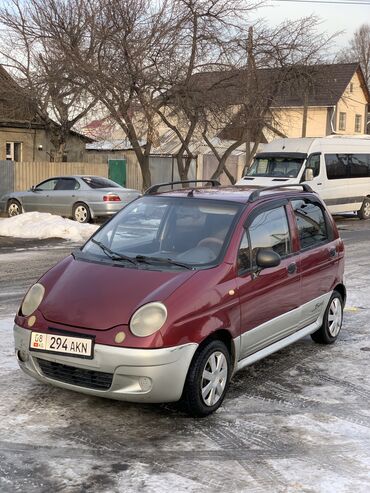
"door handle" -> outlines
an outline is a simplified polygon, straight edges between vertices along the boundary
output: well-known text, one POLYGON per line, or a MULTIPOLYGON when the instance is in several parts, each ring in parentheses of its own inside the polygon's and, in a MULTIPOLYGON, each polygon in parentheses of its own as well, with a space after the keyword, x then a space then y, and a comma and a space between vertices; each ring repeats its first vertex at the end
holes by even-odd
POLYGON ((330 257, 335 257, 337 252, 336 253, 336 248, 334 247, 330 249, 329 252, 330 257))
POLYGON ((294 263, 289 264, 287 268, 288 274, 292 274, 296 272, 297 268, 296 263, 292 262, 294 263))

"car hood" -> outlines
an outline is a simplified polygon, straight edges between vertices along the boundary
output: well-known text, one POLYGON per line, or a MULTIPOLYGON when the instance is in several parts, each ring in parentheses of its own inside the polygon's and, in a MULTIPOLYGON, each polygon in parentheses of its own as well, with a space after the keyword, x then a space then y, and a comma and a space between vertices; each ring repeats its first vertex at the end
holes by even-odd
POLYGON ((163 301, 180 286, 194 275, 196 271, 164 271, 130 268, 90 262, 75 259, 71 256, 66 259, 45 275, 40 281, 45 287, 45 296, 39 308, 46 320, 57 323, 98 330, 105 330, 118 325, 127 324, 135 310, 144 304, 153 301, 163 301))

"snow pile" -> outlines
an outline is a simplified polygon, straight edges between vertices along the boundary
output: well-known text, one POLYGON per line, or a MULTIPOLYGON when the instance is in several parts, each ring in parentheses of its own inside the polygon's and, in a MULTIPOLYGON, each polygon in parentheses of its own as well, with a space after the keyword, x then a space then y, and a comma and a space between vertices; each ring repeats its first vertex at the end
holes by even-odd
POLYGON ((7 236, 25 238, 45 239, 46 238, 61 238, 78 242, 81 242, 87 239, 95 232, 98 227, 97 225, 83 224, 48 213, 29 212, 13 217, 4 219, 0 221, 0 236, 7 236))

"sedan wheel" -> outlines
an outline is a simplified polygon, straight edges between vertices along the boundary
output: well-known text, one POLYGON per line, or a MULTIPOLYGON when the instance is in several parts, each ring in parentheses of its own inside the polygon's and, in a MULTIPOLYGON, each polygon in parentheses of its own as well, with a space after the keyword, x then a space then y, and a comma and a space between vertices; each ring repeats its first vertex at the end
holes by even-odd
POLYGON ((73 219, 78 222, 81 223, 87 223, 90 221, 91 217, 90 211, 88 206, 85 204, 80 203, 82 204, 77 204, 74 206, 73 213, 73 219))
POLYGON ((323 344, 331 344, 335 342, 338 336, 342 326, 343 316, 343 305, 344 305, 342 297, 338 291, 334 291, 330 299, 324 315, 323 323, 319 330, 318 330, 311 335, 311 337, 315 342, 323 344))
POLYGON ((214 412, 221 404, 225 396, 229 383, 231 371, 231 361, 229 351, 223 342, 219 340, 212 340, 204 346, 199 348, 194 357, 189 369, 183 392, 182 401, 186 410, 190 415, 200 417, 206 416, 214 412))
POLYGON ((15 200, 10 200, 7 209, 8 217, 13 217, 22 214, 22 208, 19 202, 15 200))

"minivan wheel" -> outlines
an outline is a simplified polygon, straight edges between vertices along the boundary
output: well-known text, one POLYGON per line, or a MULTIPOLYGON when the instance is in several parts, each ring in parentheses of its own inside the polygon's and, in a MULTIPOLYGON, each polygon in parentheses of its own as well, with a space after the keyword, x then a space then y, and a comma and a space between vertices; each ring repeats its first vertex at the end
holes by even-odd
POLYGON ((73 210, 73 219, 76 221, 80 223, 86 223, 90 222, 91 218, 91 214, 88 206, 84 203, 78 203, 74 205, 73 210))
POLYGON ((11 199, 8 203, 7 209, 8 217, 11 217, 16 216, 22 214, 22 207, 20 203, 16 200, 15 199, 11 199))
POLYGON ((357 213, 359 219, 365 220, 370 219, 370 200, 369 198, 365 198, 362 205, 360 210, 357 213))
POLYGON ((324 315, 323 325, 315 332, 310 336, 315 342, 323 344, 331 344, 335 342, 338 336, 341 329, 343 318, 343 300, 341 295, 336 291, 334 291, 330 299, 324 315))
POLYGON ((231 361, 229 351, 223 342, 219 340, 212 340, 196 353, 190 367, 185 384, 182 401, 188 414, 195 417, 203 417, 212 413, 218 409, 224 398, 229 384, 231 369, 231 361))

